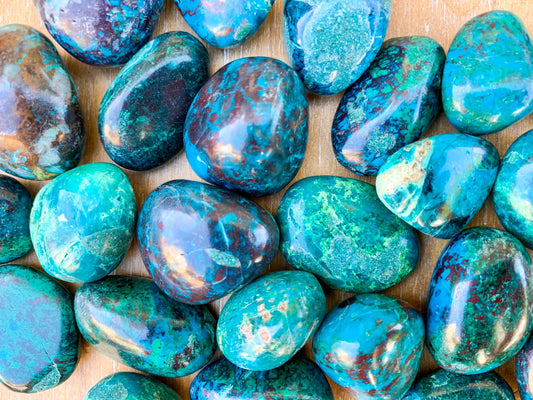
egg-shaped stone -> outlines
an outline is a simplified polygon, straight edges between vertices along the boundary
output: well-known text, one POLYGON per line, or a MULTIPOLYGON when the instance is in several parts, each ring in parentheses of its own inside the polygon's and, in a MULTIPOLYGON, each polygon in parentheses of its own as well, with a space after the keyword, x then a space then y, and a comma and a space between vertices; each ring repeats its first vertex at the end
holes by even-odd
POLYGON ((0 169, 8 173, 24 179, 41 180, 48 180, 74 167, 79 163, 85 144, 85 135, 82 116, 76 88, 58 53, 50 41, 38 31, 28 26, 14 24, 0 27, 0 100, 0 165, 0 169))
POLYGON ((530 337, 526 343, 517 355, 515 363, 515 368, 519 391, 522 400, 533 400, 533 339, 530 337))
POLYGON ((320 369, 313 362, 306 358, 296 357, 280 367, 266 371, 252 371, 240 368, 224 358, 219 360, 205 368, 195 377, 190 387, 190 400, 323 400, 333 400, 332 391, 326 378, 320 369))
POLYGON ((302 271, 279 271, 262 276, 232 295, 223 308, 219 318, 217 329, 217 341, 220 349, 227 359, 241 368, 257 371, 264 371, 279 367, 289 360, 311 338, 326 313, 326 299, 320 284, 312 274, 302 271))
POLYGON ((332 143, 336 158, 343 166, 361 176, 375 175, 388 157, 402 147, 419 139, 437 116, 441 108, 441 80, 445 57, 444 49, 436 42, 428 37, 416 36, 406 36, 386 41, 368 70, 345 93, 336 112, 332 129, 332 143))
POLYGON ((161 292, 152 280, 142 278, 122 276, 109 276, 97 282, 86 283, 77 290, 74 303, 77 324, 85 340, 97 350, 109 357, 138 370, 155 375, 169 377, 180 377, 191 374, 206 365, 212 357, 216 349, 215 336, 215 319, 205 306, 191 306, 177 302, 161 292))
POLYGON ((378 173, 376 184, 377 194, 386 207, 409 224, 423 233, 447 240, 463 230, 482 207, 492 188, 498 172, 499 158, 497 150, 486 140, 468 135, 456 133, 449 133, 430 137, 413 143, 404 147, 389 157, 378 173))
POLYGON ((196 38, 185 32, 168 32, 156 38, 144 46, 126 65, 119 73, 105 95, 100 106, 99 117, 99 133, 104 148, 112 160, 121 166, 134 170, 147 170, 161 165, 177 154, 183 149, 183 127, 189 107, 196 94, 208 78, 209 57, 205 48, 196 38))
POLYGON ((35 199, 30 217, 30 231, 33 244, 38 258, 46 272, 59 279, 70 282, 88 282, 102 278, 115 269, 124 257, 133 239, 136 216, 136 202, 133 189, 127 177, 120 168, 108 163, 96 163, 80 166, 60 176, 40 190, 35 199))
POLYGON ((141 255, 146 266, 156 283, 166 294, 183 303, 196 304, 208 303, 235 291, 260 275, 268 266, 277 252, 279 244, 279 232, 276 222, 270 213, 253 202, 226 190, 210 185, 194 181, 176 180, 161 185, 148 196, 140 212, 137 233, 141 255))
POLYGON ((415 230, 389 211, 380 201, 373 186, 359 180, 333 176, 315 176, 302 179, 290 187, 281 201, 276 217, 279 224, 281 236, 281 251, 290 265, 315 274, 329 286, 343 291, 360 293, 381 291, 398 283, 414 270, 417 264, 419 255, 419 244, 415 230))
POLYGON ((279 191, 293 179, 302 164, 306 149, 308 133, 308 106, 305 89, 294 70, 280 60, 264 57, 248 57, 233 61, 220 69, 202 88, 192 103, 185 122, 184 135, 186 156, 193 170, 203 179, 228 189, 246 193, 256 197, 273 194, 279 191))
POLYGON ((124 64, 149 40, 157 24, 164 5, 164 0, 92 0, 88 1, 68 0, 33 0, 35 6, 42 21, 54 39, 69 53, 82 62, 92 65, 109 67, 124 64))
POLYGON ((68 290, 44 273, 30 267, 18 265, 5 265, 0 268, 0 309, 2 313, 0 320, 0 382, 15 392, 34 393, 53 388, 65 381, 73 372, 77 364, 79 355, 79 334, 75 321, 72 296, 68 290))
POLYGON ((443 251, 436 265, 429 288, 426 305, 427 319, 427 341, 428 349, 439 366, 450 371, 465 374, 476 374, 489 371, 505 363, 517 353, 525 343, 532 329, 533 293, 532 266, 530 257, 522 244, 509 233, 494 228, 478 227, 465 230, 451 240, 443 251))
POLYGON ((418 371, 424 345, 424 323, 421 315, 406 302, 379 294, 364 294, 352 297, 340 303, 329 312, 317 331, 313 340, 313 352, 315 360, 319 366, 334 382, 348 389, 355 398, 362 400, 378 399, 387 400, 400 399, 409 388, 414 380, 418 371))

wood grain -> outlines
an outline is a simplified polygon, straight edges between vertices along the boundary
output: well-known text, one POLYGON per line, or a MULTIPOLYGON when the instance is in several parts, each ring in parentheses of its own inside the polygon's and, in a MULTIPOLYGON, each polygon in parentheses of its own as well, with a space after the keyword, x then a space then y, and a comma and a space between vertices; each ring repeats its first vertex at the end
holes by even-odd
MULTIPOLYGON (((487 11, 497 9, 509 10, 520 16, 533 33, 533 8, 529 0, 393 0, 393 14, 387 36, 426 35, 438 41, 447 49, 459 28, 470 18, 487 11)), ((88 134, 87 150, 81 162, 88 163, 100 161, 111 162, 102 147, 97 132, 97 115, 100 102, 106 90, 119 70, 88 67, 70 56, 57 45, 79 90, 88 134)), ((322 97, 310 95, 310 139, 304 164, 295 180, 311 175, 326 174, 355 177, 336 162, 332 149, 330 139, 331 124, 340 96, 322 97)), ((67 382, 50 391, 30 395, 16 394, 0 386, 0 400, 81 400, 89 389, 101 379, 114 372, 130 370, 129 368, 102 355, 83 343, 80 365, 67 382)), ((287 61, 283 47, 282 26, 283 0, 278 0, 264 25, 254 37, 244 45, 230 50, 220 50, 208 46, 212 73, 231 60, 245 56, 271 56, 287 61)), ((435 263, 446 241, 421 235, 421 260, 415 272, 400 284, 385 293, 403 299, 423 311, 427 289, 435 263)), ((126 172, 135 189, 138 205, 142 204, 147 195, 160 184, 172 179, 182 178, 198 180, 182 153, 162 167, 146 173, 126 172)), ((49 36, 37 15, 31 0, 0 0, 0 24, 21 23, 34 27, 49 36)), ((529 116, 507 130, 485 137, 496 146, 502 156, 511 143, 520 135, 533 127, 533 116, 529 116)), ((172 30, 183 30, 192 32, 177 11, 172 1, 167 0, 162 18, 157 29, 157 34, 172 30)), ((115 273, 142 276, 147 276, 135 241, 125 259, 115 273)), ((489 200, 470 226, 482 225, 500 227, 489 200)), ((193 376, 179 379, 163 379, 166 383, 173 387, 185 400, 189 399, 188 388, 193 376)), ((429 132, 427 136, 454 131, 442 114, 429 132)), ((510 361, 498 370, 516 391, 514 362, 510 361)), ((276 211, 283 192, 273 196, 263 198, 257 201, 272 212, 276 211)), ((435 369, 436 365, 426 351, 424 354, 420 373, 424 374, 435 369)), ((328 291, 328 304, 330 308, 349 295, 336 291, 328 291)), ((16 262, 40 268, 34 252, 16 262)), ((288 265, 279 253, 270 270, 286 269, 288 265)), ((336 400, 346 400, 352 398, 339 387, 332 384, 336 400)), ((34 195, 45 184, 35 182, 23 181, 34 195)), ((211 305, 212 310, 218 315, 223 301, 211 305)), ((309 344, 304 351, 310 356, 309 344)), ((374 179, 366 180, 374 184, 374 179)))

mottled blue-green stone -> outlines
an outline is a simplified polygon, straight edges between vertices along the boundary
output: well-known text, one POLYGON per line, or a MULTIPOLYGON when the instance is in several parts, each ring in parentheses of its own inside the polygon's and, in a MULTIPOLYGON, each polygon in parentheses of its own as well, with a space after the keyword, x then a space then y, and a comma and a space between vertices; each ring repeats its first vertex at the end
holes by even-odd
POLYGON ((533 400, 533 338, 532 335, 517 355, 515 365, 516 374, 519 392, 522 400, 533 400))

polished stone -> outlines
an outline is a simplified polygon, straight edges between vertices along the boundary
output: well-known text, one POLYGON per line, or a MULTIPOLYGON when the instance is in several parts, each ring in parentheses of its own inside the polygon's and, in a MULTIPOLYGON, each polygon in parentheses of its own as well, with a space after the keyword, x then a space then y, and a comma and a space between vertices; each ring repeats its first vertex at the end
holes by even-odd
POLYGON ((533 338, 530 337, 526 343, 517 355, 516 357, 515 368, 519 392, 522 400, 533 400, 533 338))

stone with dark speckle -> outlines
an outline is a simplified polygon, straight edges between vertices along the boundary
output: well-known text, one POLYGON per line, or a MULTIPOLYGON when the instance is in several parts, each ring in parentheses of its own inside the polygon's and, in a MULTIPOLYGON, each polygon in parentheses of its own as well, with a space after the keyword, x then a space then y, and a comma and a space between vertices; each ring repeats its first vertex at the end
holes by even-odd
POLYGON ((519 391, 522 400, 533 400, 533 339, 531 336, 517 355, 515 362, 515 368, 519 391))

